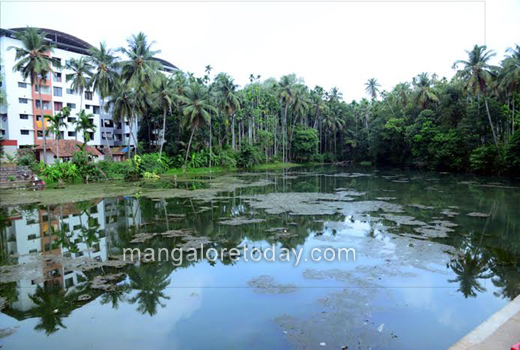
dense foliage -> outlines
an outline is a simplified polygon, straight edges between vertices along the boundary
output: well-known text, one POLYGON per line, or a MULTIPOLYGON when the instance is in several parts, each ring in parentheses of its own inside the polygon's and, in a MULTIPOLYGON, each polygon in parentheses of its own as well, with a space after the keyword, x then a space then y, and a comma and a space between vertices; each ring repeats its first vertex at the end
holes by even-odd
MULTIPOLYGON (((319 86, 311 88, 294 74, 262 80, 260 76, 251 75, 249 85, 239 88, 231 77, 223 72, 212 76, 212 66, 206 66, 206 73, 202 78, 180 71, 165 74, 155 56, 159 52, 142 32, 129 38, 127 47, 117 49, 123 55, 122 60, 103 44, 91 50, 90 60, 68 62, 68 67, 75 72, 67 76, 77 93, 93 88, 101 95, 103 107, 111 112, 115 121, 127 121, 131 127, 139 121, 139 130, 131 129, 127 141, 133 140, 137 147, 131 149, 130 159, 137 154, 141 156, 141 167, 150 173, 160 173, 169 168, 228 167, 249 167, 264 162, 282 161, 315 162, 347 161, 421 167, 449 171, 470 171, 494 173, 519 172, 518 146, 520 141, 518 134, 520 94, 520 45, 508 50, 500 66, 492 66, 491 60, 495 54, 484 46, 475 45, 465 59, 454 63, 456 73, 452 79, 440 78, 436 74, 421 73, 408 82, 397 84, 391 91, 381 91, 376 78, 369 79, 364 88, 368 97, 358 101, 346 102, 337 87, 327 91, 319 86), (156 153, 161 162, 149 161, 148 153, 156 153)), ((127 165, 99 165, 110 175, 118 166, 128 179, 127 165)), ((81 125, 77 128, 87 136, 93 130, 91 125, 81 125)), ((20 71, 27 68, 22 64, 18 64, 20 71)), ((20 52, 21 63, 26 58, 20 52)), ((54 132, 60 134, 58 125, 54 132)), ((46 71, 53 68, 46 64, 46 71)))

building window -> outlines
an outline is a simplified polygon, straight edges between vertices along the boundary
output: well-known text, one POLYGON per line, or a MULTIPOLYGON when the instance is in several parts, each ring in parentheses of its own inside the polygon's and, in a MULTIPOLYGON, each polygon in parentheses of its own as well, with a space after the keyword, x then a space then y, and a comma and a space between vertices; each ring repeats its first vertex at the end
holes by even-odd
POLYGON ((76 120, 76 118, 74 117, 68 117, 67 120, 68 123, 74 123, 76 120))
POLYGON ((67 88, 66 90, 66 94, 74 94, 74 91, 71 89, 67 88))
POLYGON ((67 106, 71 109, 75 109, 76 108, 76 104, 74 103, 67 103, 67 106))
POLYGON ((87 110, 90 110, 91 105, 86 104, 85 107, 87 110))
POLYGON ((8 117, 7 113, 4 113, 0 114, 0 119, 3 119, 1 120, 6 121, 8 117))
POLYGON ((85 99, 88 100, 92 100, 93 96, 93 93, 90 91, 85 91, 85 99))
POLYGON ((90 132, 89 135, 90 135, 90 139, 93 140, 94 140, 94 132, 90 132))
POLYGON ((42 138, 43 137, 43 133, 40 129, 38 132, 37 130, 37 136, 38 138, 42 138))
POLYGON ((100 107, 98 106, 93 106, 93 113, 96 114, 100 114, 100 107))
POLYGON ((22 104, 26 104, 28 103, 28 99, 24 98, 19 98, 19 103, 22 104))
POLYGON ((30 119, 29 118, 28 114, 20 114, 20 119, 26 120, 30 119))
POLYGON ((61 102, 54 102, 54 110, 57 112, 61 111, 61 110, 63 107, 63 103, 61 102))
POLYGON ((38 93, 41 91, 42 94, 50 94, 50 87, 48 86, 43 85, 39 87, 37 85, 35 88, 35 92, 38 93))
POLYGON ((94 125, 94 119, 93 118, 89 118, 89 122, 93 125, 94 125))
POLYGON ((54 75, 54 81, 57 82, 62 82, 62 74, 60 73, 55 72, 54 75))
POLYGON ((0 135, 3 136, 5 136, 6 133, 5 130, 1 129, 0 131, 0 135))
POLYGON ((18 87, 21 88, 25 88, 23 89, 27 88, 27 83, 22 82, 18 82, 18 87))
POLYGON ((61 58, 57 57, 53 57, 52 59, 59 65, 61 66, 61 58))
POLYGON ((61 97, 62 95, 62 88, 60 87, 53 87, 54 96, 58 96, 61 97))
POLYGON ((23 135, 29 135, 29 130, 20 130, 20 134, 23 135))
POLYGON ((50 110, 50 101, 42 101, 42 104, 38 99, 36 102, 36 108, 46 110, 50 110))
POLYGON ((40 115, 36 115, 36 121, 41 121, 42 120, 42 116, 40 115))
POLYGON ((69 131, 68 134, 69 137, 75 137, 76 136, 76 132, 74 131, 69 131))

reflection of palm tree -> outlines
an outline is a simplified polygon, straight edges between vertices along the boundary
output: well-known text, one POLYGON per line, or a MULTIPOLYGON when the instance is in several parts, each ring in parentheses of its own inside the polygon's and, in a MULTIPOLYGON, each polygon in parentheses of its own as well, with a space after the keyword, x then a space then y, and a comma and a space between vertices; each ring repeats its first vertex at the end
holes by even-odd
POLYGON ((66 293, 59 285, 55 284, 43 287, 38 286, 35 293, 29 297, 34 302, 36 306, 30 311, 31 317, 36 317, 40 318, 39 323, 35 326, 35 330, 44 332, 49 335, 59 330, 59 328, 67 328, 62 322, 63 317, 68 317, 74 308, 73 304, 74 298, 66 293))
POLYGON ((148 313, 151 317, 157 313, 157 304, 164 308, 166 305, 160 302, 162 298, 167 300, 171 299, 162 292, 170 283, 169 277, 171 272, 171 268, 165 268, 171 266, 171 264, 159 266, 155 264, 141 264, 140 266, 136 266, 131 269, 128 274, 131 281, 129 286, 133 289, 138 291, 136 295, 129 300, 133 305, 136 301, 139 305, 137 310, 143 314, 148 313))
POLYGON ((102 305, 111 304, 113 309, 118 309, 120 302, 128 300, 126 298, 127 294, 131 291, 131 287, 127 284, 120 284, 122 285, 117 285, 103 293, 101 297, 100 301, 102 305))
POLYGON ((476 291, 481 293, 487 290, 480 284, 479 279, 489 279, 492 275, 489 271, 489 260, 480 253, 478 251, 474 253, 467 251, 463 257, 451 261, 449 265, 453 271, 458 276, 452 280, 448 280, 451 284, 456 282, 460 284, 458 291, 462 292, 465 297, 476 297, 476 291))
POLYGON ((494 262, 492 269, 494 276, 492 279, 493 284, 501 290, 494 293, 495 296, 501 296, 504 298, 513 299, 520 294, 520 260, 517 255, 511 252, 506 252, 497 250, 493 250, 493 258, 494 262))

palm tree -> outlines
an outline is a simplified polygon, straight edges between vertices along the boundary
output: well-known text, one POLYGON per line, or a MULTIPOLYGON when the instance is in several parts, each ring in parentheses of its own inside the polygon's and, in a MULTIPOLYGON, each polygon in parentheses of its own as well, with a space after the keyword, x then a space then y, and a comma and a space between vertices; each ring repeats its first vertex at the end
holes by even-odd
POLYGON ((490 113, 487 98, 488 90, 493 78, 496 67, 490 65, 489 62, 496 54, 492 51, 487 50, 487 46, 481 46, 475 45, 471 51, 466 51, 468 55, 468 60, 459 60, 454 63, 454 68, 457 68, 459 64, 462 65, 462 69, 457 71, 457 75, 465 81, 467 90, 479 100, 481 95, 484 99, 485 106, 495 145, 498 151, 498 141, 496 133, 490 113))
POLYGON ((413 83, 416 87, 415 100, 416 104, 422 109, 427 109, 432 102, 438 102, 439 100, 435 91, 431 86, 432 82, 429 77, 428 73, 421 73, 415 78, 413 78, 413 83))
POLYGON ((54 134, 56 141, 57 153, 57 157, 58 161, 60 160, 59 153, 59 143, 61 128, 66 127, 67 124, 63 120, 70 115, 70 111, 69 107, 65 107, 53 116, 49 115, 45 116, 48 120, 49 124, 49 130, 54 134))
POLYGON ((189 128, 192 130, 187 149, 185 159, 185 163, 186 165, 193 137, 197 129, 203 124, 209 123, 210 119, 210 112, 216 112, 216 108, 211 105, 209 95, 206 88, 202 85, 194 82, 186 91, 184 96, 179 97, 184 102, 183 113, 187 118, 187 123, 189 123, 189 128))
POLYGON ((370 78, 365 85, 365 89, 366 93, 370 96, 372 100, 377 100, 378 95, 380 94, 380 90, 379 89, 380 85, 375 78, 370 78))
MULTIPOLYGON (((127 40, 128 48, 121 47, 118 50, 126 55, 128 59, 121 62, 121 77, 126 87, 135 91, 133 110, 132 117, 132 122, 138 119, 138 116, 146 115, 150 104, 146 97, 153 92, 153 87, 157 85, 159 77, 158 73, 161 68, 161 65, 154 56, 160 52, 151 49, 155 42, 149 42, 146 35, 141 32, 127 40)), ((133 139, 137 150, 138 144, 133 133, 133 126, 130 124, 130 133, 133 139)))
POLYGON ((282 157, 284 162, 288 161, 287 160, 287 150, 286 152, 287 144, 286 134, 287 126, 287 119, 288 109, 294 102, 294 90, 295 78, 292 74, 287 76, 282 76, 279 83, 278 91, 277 96, 280 103, 284 108, 284 112, 282 122, 282 157))
POLYGON ((324 111, 326 107, 326 104, 324 99, 325 93, 323 88, 319 86, 317 86, 311 91, 310 98, 310 104, 311 108, 314 112, 314 118, 313 129, 317 129, 320 116, 324 111))
POLYGON ((91 82, 92 72, 94 66, 89 63, 89 59, 85 57, 78 58, 80 59, 73 58, 66 63, 66 68, 71 70, 74 72, 66 75, 66 82, 72 81, 71 90, 75 92, 80 94, 80 112, 83 107, 83 103, 84 91, 89 88, 91 82))
MULTIPOLYGON (((46 81, 47 76, 52 70, 52 66, 56 67, 60 67, 59 62, 50 57, 55 47, 45 39, 45 34, 35 28, 27 27, 26 29, 16 34, 16 39, 21 41, 23 47, 9 47, 9 49, 15 49, 16 53, 15 58, 16 63, 13 67, 13 71, 20 72, 24 80, 29 79, 32 86, 37 86, 39 97, 40 108, 44 109, 41 94, 41 84, 46 81)), ((45 117, 42 121, 43 144, 44 164, 46 161, 46 146, 45 117)))
POLYGON ((233 150, 236 150, 235 123, 236 115, 236 111, 240 109, 240 101, 236 89, 237 87, 234 83, 233 79, 226 74, 222 73, 217 76, 216 81, 216 91, 219 98, 221 107, 224 112, 225 117, 227 122, 231 118, 232 147, 233 150))
MULTIPOLYGON (((117 64, 117 58, 113 55, 112 50, 108 49, 105 43, 100 43, 99 48, 93 47, 89 48, 90 62, 94 65, 95 71, 91 79, 92 88, 99 94, 101 101, 100 125, 102 125, 101 120, 104 109, 104 101, 113 91, 118 81, 117 64)), ((111 150, 108 141, 107 135, 105 133, 106 146, 112 159, 111 150)))
POLYGON ((516 49, 510 48, 506 51, 510 53, 503 61, 502 66, 503 68, 500 75, 500 87, 505 91, 507 95, 511 97, 512 103, 512 128, 511 133, 514 134, 515 122, 515 101, 517 96, 520 92, 520 46, 516 45, 516 49))
POLYGON ((171 112, 174 100, 178 96, 174 94, 174 81, 170 78, 162 77, 159 85, 156 90, 152 96, 152 98, 155 103, 155 105, 160 106, 163 111, 163 119, 161 135, 159 155, 159 159, 161 159, 162 152, 165 141, 166 124, 166 120, 167 114, 171 112))
POLYGON ((131 86, 136 89, 143 89, 150 92, 154 83, 158 78, 157 74, 161 67, 160 63, 155 59, 155 55, 161 52, 160 50, 155 51, 151 49, 155 42, 148 42, 147 36, 141 32, 127 40, 128 48, 119 48, 119 51, 125 54, 129 58, 121 63, 121 75, 124 83, 131 86))
POLYGON ((87 143, 91 140, 90 133, 96 132, 96 127, 91 120, 93 118, 93 114, 86 114, 85 110, 81 110, 79 114, 78 113, 78 118, 75 122, 75 129, 76 133, 80 131, 83 135, 84 142, 82 148, 84 150, 87 143))
MULTIPOLYGON (((136 94, 133 90, 123 84, 119 84, 113 92, 109 101, 108 102, 107 107, 112 110, 112 117, 115 123, 124 122, 125 120, 129 122, 131 132, 134 120, 134 111, 136 104, 136 94)), ((127 142, 130 147, 130 135, 127 142)))

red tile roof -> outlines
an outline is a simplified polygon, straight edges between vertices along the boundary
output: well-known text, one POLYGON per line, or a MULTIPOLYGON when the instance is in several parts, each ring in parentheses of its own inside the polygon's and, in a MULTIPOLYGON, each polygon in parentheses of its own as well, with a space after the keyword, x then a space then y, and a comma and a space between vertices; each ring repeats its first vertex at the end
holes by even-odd
MULTIPOLYGON (((59 139, 59 154, 60 158, 63 157, 73 157, 74 152, 78 151, 83 144, 81 142, 73 140, 65 140, 59 139)), ((56 147, 57 143, 56 140, 46 140, 46 148, 56 155, 57 153, 56 147)), ((86 145, 86 151, 91 155, 96 156, 100 156, 103 154, 98 150, 91 146, 86 145)), ((43 144, 41 144, 36 147, 37 150, 43 150, 43 144)))

